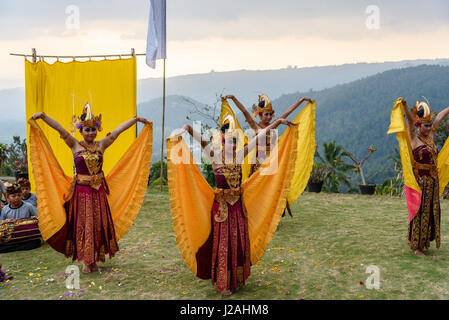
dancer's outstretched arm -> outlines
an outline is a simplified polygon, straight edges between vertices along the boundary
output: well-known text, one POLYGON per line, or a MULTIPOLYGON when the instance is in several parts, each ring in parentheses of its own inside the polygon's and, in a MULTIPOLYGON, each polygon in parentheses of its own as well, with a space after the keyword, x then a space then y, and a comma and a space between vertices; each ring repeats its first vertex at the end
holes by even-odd
POLYGON ((101 147, 103 151, 111 145, 117 138, 121 133, 130 128, 130 127, 138 122, 145 124, 150 123, 147 119, 139 117, 135 117, 121 124, 113 131, 100 141, 100 147, 101 147))
POLYGON ((284 118, 277 118, 277 119, 273 121, 270 125, 265 128, 267 133, 270 129, 275 129, 281 124, 287 125, 289 126, 294 125, 298 125, 291 122, 292 121, 287 120, 284 118))
POLYGON ((415 105, 413 109, 413 114, 409 109, 406 100, 402 98, 399 98, 402 102, 405 115, 407 119, 407 128, 410 140, 412 144, 412 148, 414 148, 415 140, 416 136, 415 129, 415 123, 414 123, 417 118, 417 109, 415 105))
POLYGON ((59 133, 61 137, 67 145, 71 148, 72 152, 74 151, 76 146, 78 145, 78 141, 65 129, 55 120, 46 115, 44 112, 35 113, 32 117, 33 120, 41 119, 46 123, 52 128, 59 132, 59 133))
POLYGON ((235 96, 231 95, 227 95, 221 98, 224 99, 231 99, 234 103, 240 110, 243 114, 246 120, 252 129, 255 131, 259 130, 260 128, 254 120, 251 115, 245 107, 240 102, 235 96))
POLYGON ((286 118, 300 105, 305 101, 312 102, 312 99, 305 97, 303 97, 295 103, 290 106, 284 113, 285 114, 282 114, 281 118, 286 118))
POLYGON ((202 137, 200 133, 194 130, 193 129, 190 125, 186 124, 187 125, 184 125, 182 129, 177 135, 181 135, 185 132, 189 133, 196 141, 200 143, 201 147, 206 151, 206 156, 210 154, 212 158, 214 155, 213 150, 210 149, 211 147, 209 142, 203 137, 202 137))
POLYGON ((260 136, 266 135, 266 133, 270 131, 269 130, 277 128, 280 124, 289 125, 287 126, 297 125, 287 120, 282 118, 278 118, 271 124, 265 128, 259 130, 257 133, 243 149, 239 151, 239 153, 237 159, 240 159, 246 157, 249 152, 250 152, 256 147, 257 143, 256 144, 257 140, 260 136))

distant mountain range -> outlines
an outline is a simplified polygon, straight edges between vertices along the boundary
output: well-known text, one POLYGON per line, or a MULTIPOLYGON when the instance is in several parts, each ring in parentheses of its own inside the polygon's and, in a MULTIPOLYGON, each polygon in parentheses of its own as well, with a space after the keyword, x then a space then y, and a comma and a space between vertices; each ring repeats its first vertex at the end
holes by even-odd
MULTIPOLYGON (((438 60, 418 60, 369 64, 365 63, 323 67, 257 71, 211 72, 211 73, 168 78, 167 84, 165 136, 186 123, 192 123, 186 118, 200 120, 214 127, 214 123, 191 111, 195 108, 212 107, 218 100, 220 94, 234 94, 248 109, 255 102, 259 93, 268 93, 279 116, 290 105, 302 97, 307 96, 317 100, 317 139, 319 144, 333 140, 342 145, 359 157, 363 157, 371 145, 378 149, 366 164, 367 179, 380 184, 386 176, 392 175, 392 167, 387 158, 397 145, 395 137, 386 135, 391 109, 396 98, 403 95, 411 104, 425 96, 429 99, 434 110, 438 111, 449 104, 449 59, 438 60)), ((0 142, 7 143, 11 141, 13 135, 25 136, 25 100, 23 87, 15 89, 0 90, 0 142)), ((138 114, 154 122, 153 160, 157 162, 160 158, 162 116, 161 79, 138 80, 138 114)), ((241 124, 246 124, 240 112, 231 103, 241 124)))
MULTIPOLYGON (((265 93, 273 100, 285 94, 296 92, 307 92, 311 90, 321 90, 360 79, 392 69, 405 68, 426 64, 449 66, 449 59, 438 59, 434 60, 415 60, 395 62, 346 64, 345 65, 301 68, 290 68, 275 70, 250 71, 246 70, 226 72, 212 72, 205 74, 199 74, 173 77, 166 79, 166 95, 179 95, 188 97, 206 104, 211 104, 215 102, 220 94, 234 94, 244 105, 251 105, 257 101, 258 94, 265 93)), ((162 80, 158 78, 139 80, 137 98, 139 103, 158 98, 162 95, 162 80)))

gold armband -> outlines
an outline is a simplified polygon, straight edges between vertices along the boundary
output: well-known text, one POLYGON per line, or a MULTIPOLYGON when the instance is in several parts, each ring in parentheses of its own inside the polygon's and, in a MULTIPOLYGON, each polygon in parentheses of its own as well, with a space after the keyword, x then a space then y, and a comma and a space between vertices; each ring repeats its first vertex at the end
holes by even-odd
POLYGON ((107 136, 108 137, 113 141, 117 140, 116 139, 116 137, 113 137, 111 133, 112 132, 107 133, 106 137, 107 136))
POLYGON ((61 133, 60 138, 64 140, 68 138, 70 135, 68 132, 66 132, 62 134, 61 133))

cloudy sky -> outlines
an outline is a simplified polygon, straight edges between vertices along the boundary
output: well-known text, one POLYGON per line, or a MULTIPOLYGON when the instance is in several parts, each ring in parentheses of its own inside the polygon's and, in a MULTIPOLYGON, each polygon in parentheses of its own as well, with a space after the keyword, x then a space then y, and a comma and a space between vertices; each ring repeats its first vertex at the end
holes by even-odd
MULTIPOLYGON (((289 65, 301 67, 310 66, 335 65, 347 63, 394 61, 410 59, 449 58, 449 0, 397 0, 393 1, 359 0, 318 0, 312 1, 290 0, 231 0, 167 0, 167 76, 244 69, 279 69, 289 65)), ((8 53, 30 53, 32 47, 37 48, 38 55, 76 55, 128 53, 132 47, 139 53, 145 53, 149 4, 149 0, 0 0, 0 89, 24 85, 23 58, 13 57, 8 53), (70 6, 74 6, 79 13, 79 29, 74 19, 76 15, 70 6)), ((140 57, 138 61, 138 78, 159 77, 163 74, 160 63, 154 71, 145 65, 144 58, 140 57)))

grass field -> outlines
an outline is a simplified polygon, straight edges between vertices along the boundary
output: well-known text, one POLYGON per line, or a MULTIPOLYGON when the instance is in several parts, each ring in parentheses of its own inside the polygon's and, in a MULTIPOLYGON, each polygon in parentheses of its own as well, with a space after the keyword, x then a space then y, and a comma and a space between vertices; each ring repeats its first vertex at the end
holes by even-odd
POLYGON ((36 250, 1 254, 0 261, 14 280, 0 284, 0 299, 52 299, 77 300, 94 299, 277 299, 449 299, 449 231, 448 201, 442 200, 442 231, 441 248, 436 250, 434 241, 425 258, 416 257, 408 247, 406 242, 407 224, 407 207, 404 199, 376 196, 304 193, 292 207, 293 218, 287 216, 283 218, 271 243, 262 260, 251 268, 251 274, 245 287, 230 297, 220 297, 210 282, 196 278, 184 264, 176 244, 172 227, 167 191, 153 190, 147 194, 141 211, 129 233, 119 242, 120 252, 112 259, 101 265, 101 273, 81 274, 80 289, 69 291, 65 285, 65 268, 73 263, 45 244, 36 250), (365 285, 369 276, 365 269, 370 265, 376 265, 380 271, 380 290, 368 289, 365 285))

